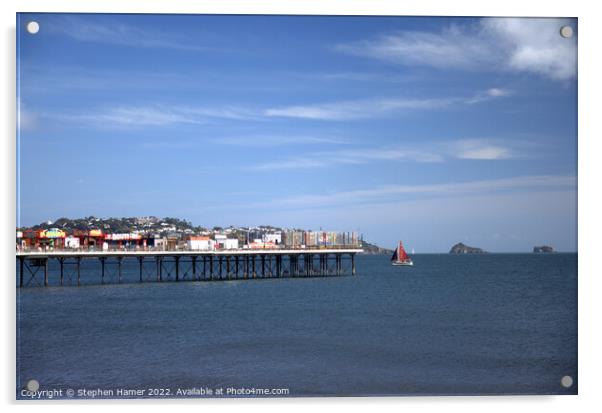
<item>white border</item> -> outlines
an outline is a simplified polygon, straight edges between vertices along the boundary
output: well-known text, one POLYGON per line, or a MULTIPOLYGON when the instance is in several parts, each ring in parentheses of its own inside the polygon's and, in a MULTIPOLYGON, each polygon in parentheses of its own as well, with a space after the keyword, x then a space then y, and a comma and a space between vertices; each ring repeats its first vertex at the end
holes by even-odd
POLYGON ((0 220, 1 248, 4 267, 2 289, 3 329, 6 333, 1 341, 4 368, 0 377, 1 400, 11 411, 16 405, 27 410, 38 407, 51 412, 85 408, 98 411, 111 407, 136 403, 151 411, 163 411, 167 405, 177 404, 179 408, 196 411, 200 409, 265 411, 269 410, 306 411, 310 409, 344 409, 349 412, 360 411, 373 406, 383 410, 416 409, 434 411, 491 412, 528 409, 534 411, 559 412, 593 410, 595 405, 602 405, 598 391, 601 343, 600 336, 600 315, 602 311, 598 295, 602 293, 600 279, 602 275, 597 252, 601 230, 599 214, 602 210, 600 178, 602 174, 599 160, 602 136, 599 97, 601 91, 599 77, 602 70, 600 62, 601 18, 592 5, 596 2, 510 0, 491 2, 465 0, 411 1, 382 0, 362 1, 355 0, 209 1, 166 0, 156 1, 112 0, 66 1, 25 0, 16 1, 0 1, 3 40, 2 45, 2 124, 3 129, 1 173, 2 192, 6 201, 2 203, 2 216, 0 220), (16 11, 180 13, 269 14, 407 15, 522 16, 563 16, 579 17, 579 279, 579 396, 368 398, 225 400, 140 401, 70 402, 14 403, 15 359, 15 301, 13 235, 15 220, 15 17, 16 11))

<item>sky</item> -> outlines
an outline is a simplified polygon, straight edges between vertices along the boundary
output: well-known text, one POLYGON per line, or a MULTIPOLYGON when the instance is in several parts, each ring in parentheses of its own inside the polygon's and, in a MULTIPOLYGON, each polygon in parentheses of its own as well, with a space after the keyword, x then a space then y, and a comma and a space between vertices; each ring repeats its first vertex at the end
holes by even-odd
POLYGON ((571 19, 395 17, 28 14, 17 15, 18 166, 17 225, 28 226, 62 217, 118 217, 141 216, 178 217, 203 226, 274 226, 360 232, 366 240, 391 248, 399 240, 417 252, 445 252, 458 241, 494 252, 528 252, 536 245, 549 244, 561 251, 577 251, 577 20, 571 19), (558 33, 564 24, 574 28, 574 37, 564 38, 558 33), (40 23, 36 35, 25 31, 29 21, 40 23))

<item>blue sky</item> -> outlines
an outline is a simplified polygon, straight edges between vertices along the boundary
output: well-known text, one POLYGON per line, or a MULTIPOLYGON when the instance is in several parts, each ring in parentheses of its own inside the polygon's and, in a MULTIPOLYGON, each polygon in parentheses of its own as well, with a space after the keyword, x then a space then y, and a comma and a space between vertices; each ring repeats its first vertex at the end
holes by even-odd
POLYGON ((578 29, 576 19, 510 19, 363 17, 23 14, 18 16, 19 164, 19 224, 29 225, 66 216, 173 216, 188 219, 198 225, 273 225, 319 229, 359 230, 366 239, 390 247, 399 239, 418 252, 440 252, 460 241, 492 251, 527 251, 537 244, 548 244, 565 251, 576 251, 576 177, 577 173, 576 36, 567 40, 558 34, 562 24, 578 29), (40 23, 40 32, 31 36, 24 28, 31 19, 40 23))

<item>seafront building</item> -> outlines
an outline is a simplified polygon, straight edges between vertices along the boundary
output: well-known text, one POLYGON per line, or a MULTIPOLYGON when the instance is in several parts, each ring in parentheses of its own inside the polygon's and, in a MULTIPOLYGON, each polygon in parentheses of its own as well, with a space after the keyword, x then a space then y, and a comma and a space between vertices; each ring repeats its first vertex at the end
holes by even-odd
POLYGON ((53 228, 42 230, 25 230, 16 232, 16 244, 18 250, 82 250, 103 251, 126 250, 148 250, 171 251, 182 250, 205 251, 249 249, 284 249, 327 248, 341 246, 361 246, 361 240, 356 232, 311 231, 286 229, 278 231, 271 228, 237 229, 229 228, 220 233, 205 231, 196 234, 189 230, 178 232, 169 227, 161 234, 138 231, 129 233, 112 233, 93 228, 88 231, 76 230, 70 233, 58 228, 53 228))

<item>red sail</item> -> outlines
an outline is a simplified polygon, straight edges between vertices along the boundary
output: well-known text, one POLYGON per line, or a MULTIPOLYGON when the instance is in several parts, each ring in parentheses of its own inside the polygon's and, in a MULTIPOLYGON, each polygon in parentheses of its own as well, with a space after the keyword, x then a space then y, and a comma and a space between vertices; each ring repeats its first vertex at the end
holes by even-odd
POLYGON ((401 261, 407 261, 409 258, 403 246, 401 241, 399 242, 398 253, 398 260, 401 261))

